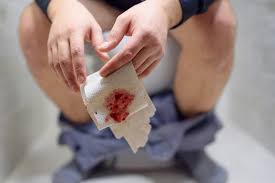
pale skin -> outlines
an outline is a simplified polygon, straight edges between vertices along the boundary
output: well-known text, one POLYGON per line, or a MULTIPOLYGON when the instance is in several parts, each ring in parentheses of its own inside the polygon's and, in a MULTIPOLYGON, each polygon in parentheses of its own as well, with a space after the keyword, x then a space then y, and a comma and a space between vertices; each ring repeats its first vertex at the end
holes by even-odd
POLYGON ((218 0, 211 7, 207 13, 192 18, 183 25, 172 31, 168 30, 178 22, 181 16, 181 11, 177 0, 166 0, 158 3, 154 0, 148 0, 124 12, 120 12, 107 5, 103 1, 83 0, 79 2, 72 0, 52 0, 48 11, 52 24, 34 3, 28 6, 23 12, 19 26, 20 42, 30 70, 40 87, 47 95, 64 113, 69 118, 77 123, 85 122, 90 120, 79 93, 79 84, 85 81, 86 71, 84 53, 84 41, 90 42, 92 47, 100 59, 106 63, 100 72, 104 77, 118 69, 125 64, 132 61, 136 69, 138 75, 142 78, 147 76, 159 62, 163 55, 167 37, 169 33, 175 38, 182 48, 178 63, 174 86, 176 101, 182 112, 189 116, 212 110, 218 100, 229 77, 232 68, 235 38, 236 23, 232 9, 228 0, 218 0), (125 34, 132 37, 122 50, 110 59, 107 52, 116 46, 125 34), (102 39, 102 31, 112 30, 106 42, 102 39))

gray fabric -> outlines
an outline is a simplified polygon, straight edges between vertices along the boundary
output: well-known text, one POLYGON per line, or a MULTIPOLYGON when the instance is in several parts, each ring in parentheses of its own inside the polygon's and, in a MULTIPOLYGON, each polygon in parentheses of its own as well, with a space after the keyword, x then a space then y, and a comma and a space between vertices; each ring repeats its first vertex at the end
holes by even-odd
POLYGON ((189 173, 189 175, 195 179, 198 183, 226 183, 228 179, 228 175, 226 170, 211 159, 205 152, 205 151, 200 150, 202 151, 179 152, 177 153, 175 157, 175 162, 177 163, 178 167, 182 169, 185 173, 189 173))
MULTIPOLYGON (((151 96, 152 100, 156 107, 157 111, 155 115, 151 120, 152 130, 149 137, 149 140, 145 148, 152 158, 162 161, 168 160, 174 157, 174 156, 178 151, 185 152, 202 150, 208 144, 214 141, 216 132, 221 128, 221 124, 213 111, 199 115, 199 116, 190 119, 186 119, 183 115, 178 112, 173 93, 170 91, 151 96)), ((75 159, 83 171, 87 171, 92 168, 101 161, 109 157, 114 155, 124 148, 129 148, 124 140, 117 140, 113 135, 109 129, 98 131, 92 122, 84 125, 73 125, 65 116, 61 114, 60 119, 60 123, 62 127, 62 131, 58 143, 69 146, 74 153, 75 159)))
POLYGON ((80 171, 76 162, 74 161, 72 161, 65 165, 56 172, 54 174, 52 178, 52 183, 79 183, 84 179, 86 178, 82 171, 80 171))

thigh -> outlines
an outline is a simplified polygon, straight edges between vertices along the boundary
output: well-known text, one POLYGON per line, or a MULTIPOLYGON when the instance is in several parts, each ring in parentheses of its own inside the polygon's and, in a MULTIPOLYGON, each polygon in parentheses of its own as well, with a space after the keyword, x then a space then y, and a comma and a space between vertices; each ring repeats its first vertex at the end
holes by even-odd
POLYGON ((121 14, 121 11, 113 7, 108 4, 103 0, 79 0, 93 15, 101 27, 103 31, 106 31, 111 29, 117 17, 117 16, 121 14))
MULTIPOLYGON (((74 93, 68 90, 63 83, 58 80, 56 76, 51 70, 48 64, 47 51, 47 44, 48 36, 51 24, 47 18, 38 7, 35 3, 31 3, 24 11, 22 15, 19 27, 20 41, 22 49, 27 61, 28 66, 33 76, 41 88, 52 101, 64 112, 66 116, 70 118, 74 121, 85 121, 89 120, 89 116, 86 111, 86 110, 79 93, 74 93)), ((103 28, 104 31, 110 28, 114 22, 119 12, 111 7, 107 5, 102 1, 90 0, 80 0, 91 12, 96 18, 99 23, 103 28)))
POLYGON ((228 0, 217 0, 209 9, 207 13, 201 15, 195 16, 182 26, 170 32, 180 45, 182 49, 179 60, 174 85, 174 89, 177 101, 183 112, 192 113, 204 112, 212 109, 216 103, 221 94, 230 74, 233 58, 233 54, 235 39, 235 24, 236 24, 233 11, 228 0))
POLYGON ((172 34, 172 35, 178 42, 182 47, 186 46, 191 47, 196 47, 201 52, 206 54, 208 50, 214 50, 219 49, 215 46, 221 45, 223 41, 223 35, 230 33, 235 37, 236 19, 231 4, 229 0, 216 0, 215 2, 209 9, 206 13, 199 15, 194 16, 181 26, 169 32, 172 34), (202 48, 207 48, 207 50, 202 50, 202 48), (201 42, 201 46, 197 44, 201 42))

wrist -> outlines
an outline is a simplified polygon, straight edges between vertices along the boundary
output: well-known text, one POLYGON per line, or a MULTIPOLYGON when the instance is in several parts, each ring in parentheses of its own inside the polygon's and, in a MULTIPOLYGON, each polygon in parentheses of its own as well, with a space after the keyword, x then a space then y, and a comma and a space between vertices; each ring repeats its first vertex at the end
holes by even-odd
POLYGON ((181 7, 179 0, 161 0, 163 1, 156 0, 152 0, 150 1, 155 1, 156 4, 161 7, 165 15, 167 21, 168 27, 168 29, 172 28, 174 26, 181 20, 182 14, 183 13, 181 7))
POLYGON ((48 6, 48 11, 47 9, 48 16, 51 21, 55 18, 57 13, 61 11, 59 10, 67 9, 66 7, 70 6, 70 4, 74 3, 72 2, 77 2, 77 0, 51 0, 48 6))
POLYGON ((51 0, 48 6, 47 13, 50 20, 53 21, 54 18, 58 9, 59 9, 60 0, 51 0))

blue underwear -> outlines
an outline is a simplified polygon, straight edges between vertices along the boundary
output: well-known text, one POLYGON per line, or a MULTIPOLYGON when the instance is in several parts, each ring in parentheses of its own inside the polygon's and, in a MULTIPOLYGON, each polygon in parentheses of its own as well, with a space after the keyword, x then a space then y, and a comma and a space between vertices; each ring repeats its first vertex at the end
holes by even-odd
MULTIPOLYGON (((172 159, 177 152, 183 152, 203 150, 205 146, 214 141, 216 132, 222 127, 220 121, 215 114, 214 111, 204 113, 192 118, 185 118, 179 111, 172 91, 166 91, 161 93, 150 96, 157 110, 155 114, 151 119, 152 130, 150 134, 148 142, 145 149, 153 159, 164 161, 172 159)), ((100 162, 109 157, 115 156, 119 152, 124 149, 129 147, 125 140, 115 138, 109 128, 99 131, 92 121, 81 125, 73 123, 61 113, 60 118, 61 133, 59 139, 59 144, 68 146, 73 151, 75 159, 83 171, 88 171, 100 162)))
POLYGON ((139 0, 105 0, 107 3, 116 8, 122 11, 124 11, 141 2, 143 1, 139 0))

